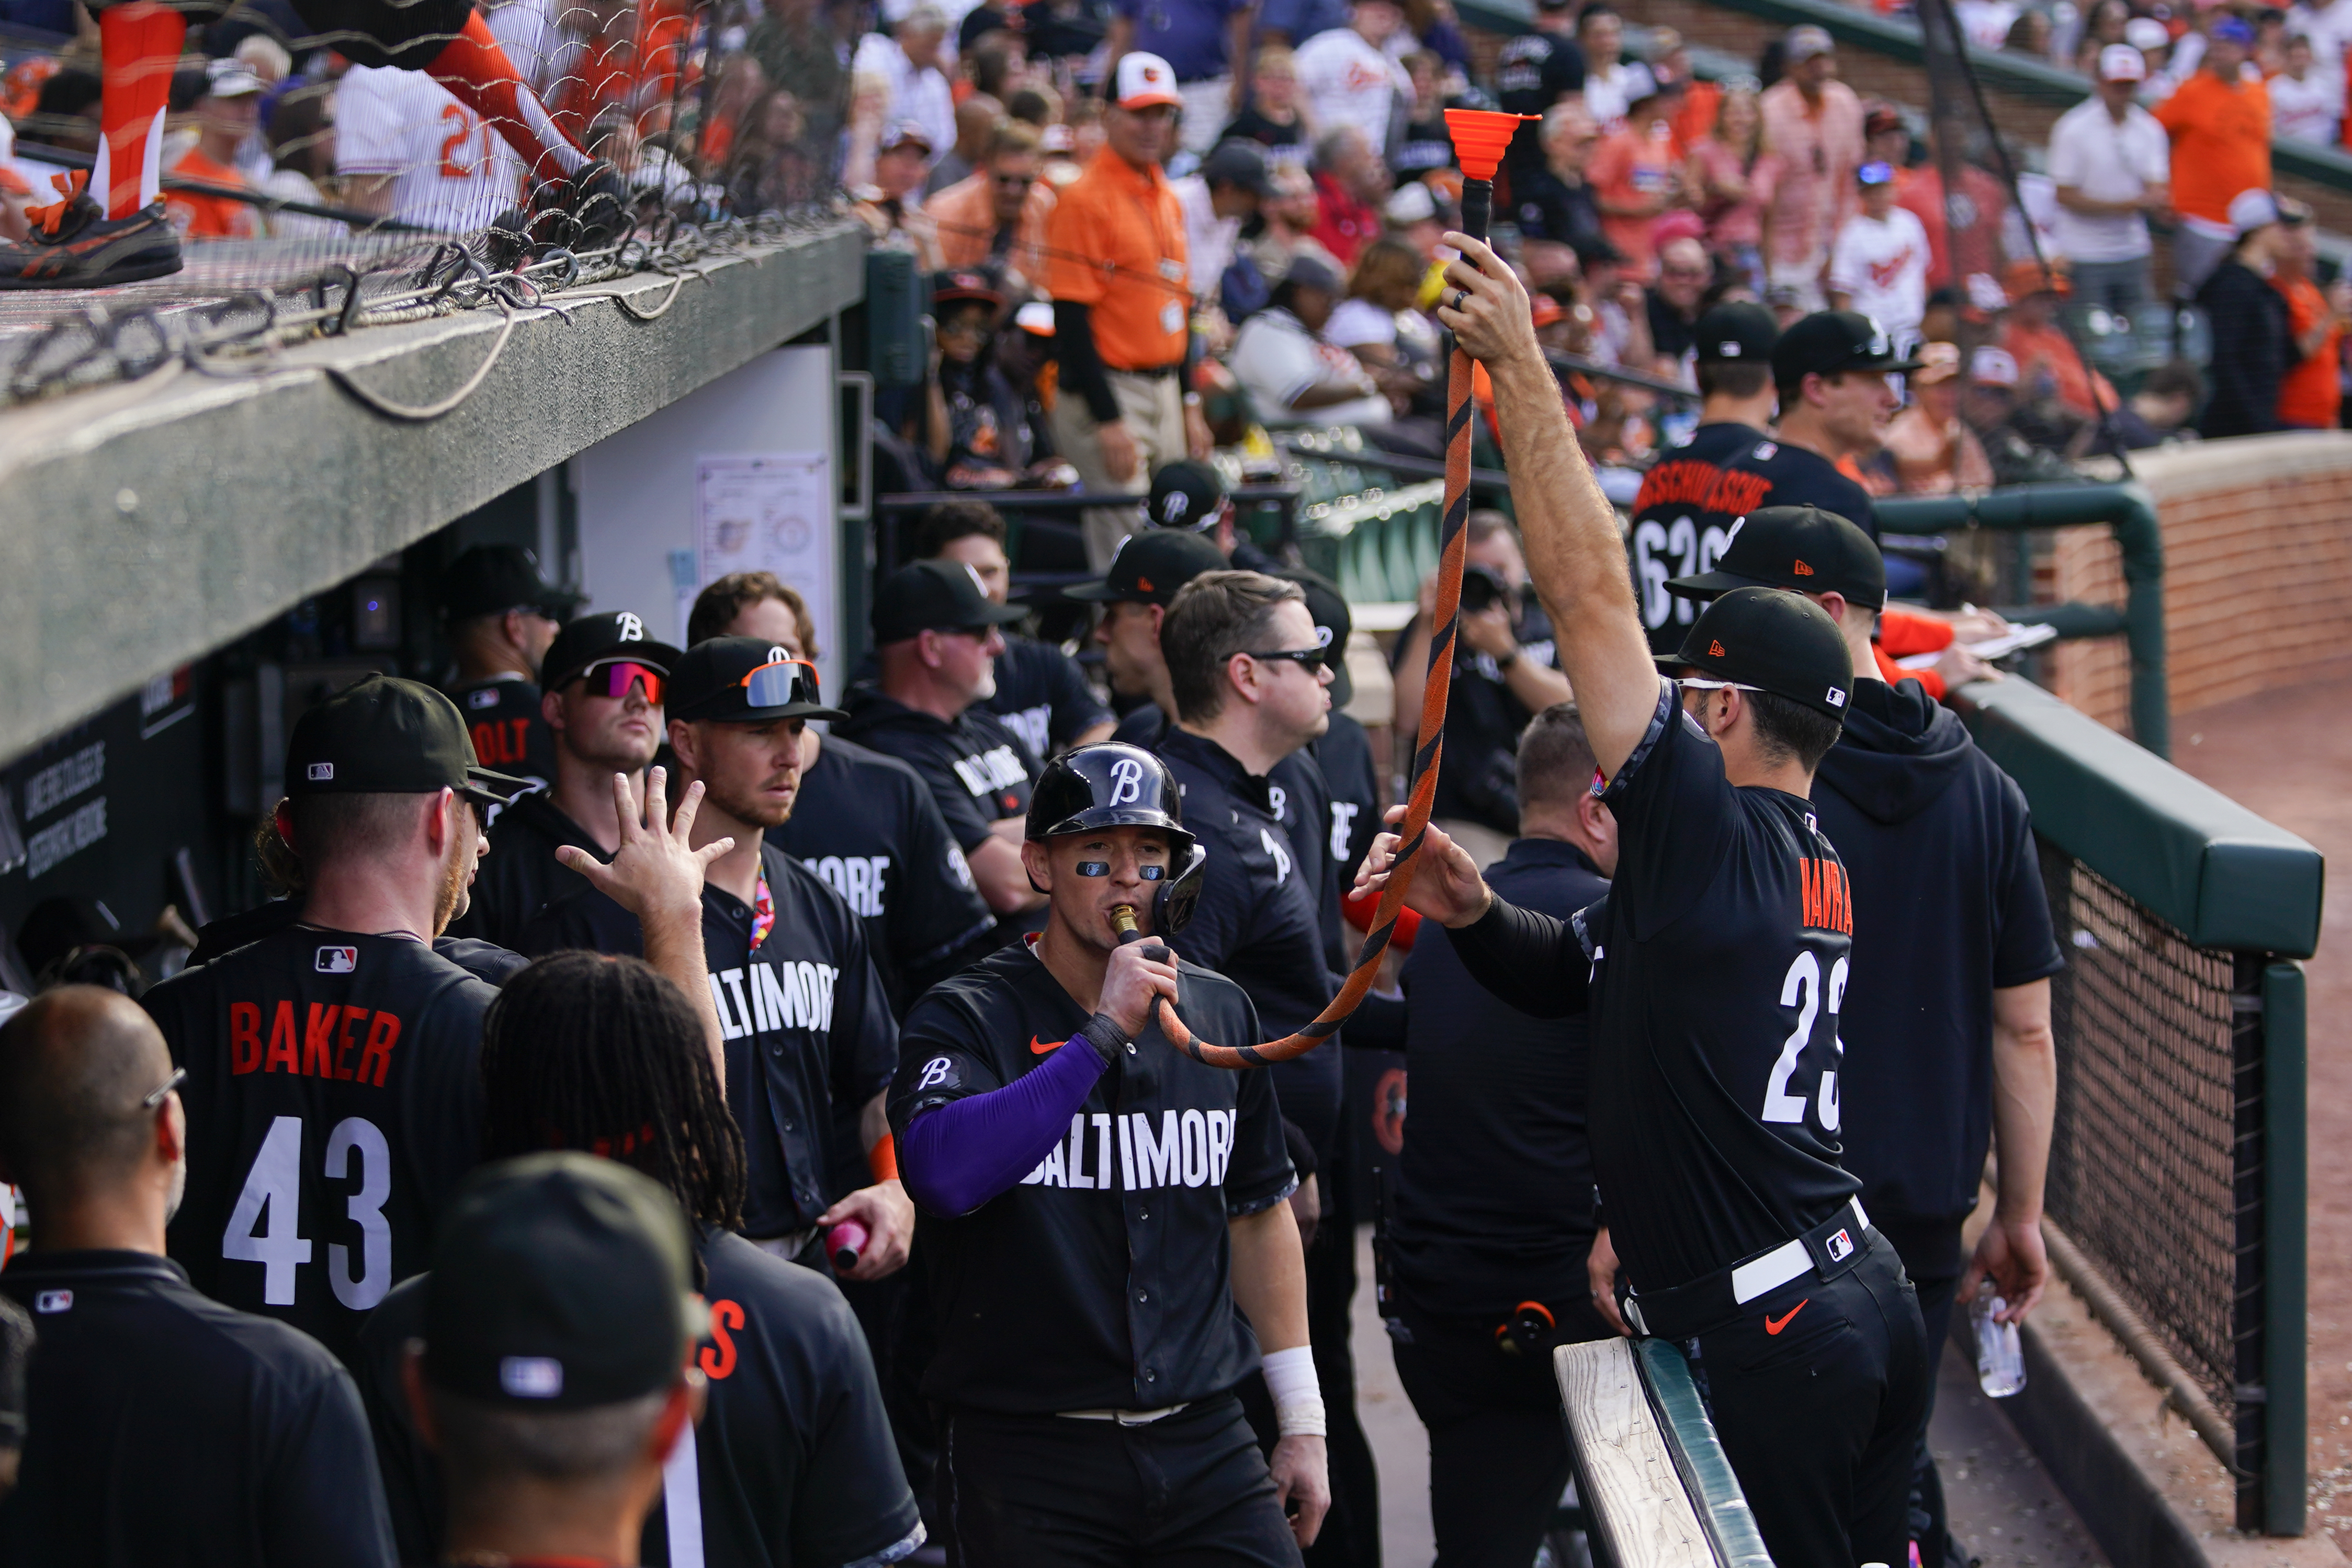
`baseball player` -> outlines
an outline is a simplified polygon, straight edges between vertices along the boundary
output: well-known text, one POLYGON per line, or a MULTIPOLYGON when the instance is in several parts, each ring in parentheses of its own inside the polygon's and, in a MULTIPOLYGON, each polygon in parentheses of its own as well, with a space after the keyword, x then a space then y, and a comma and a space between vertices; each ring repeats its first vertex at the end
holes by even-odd
POLYGON ((544 905, 585 885, 557 859, 557 851, 569 845, 608 857, 620 848, 620 828, 614 810, 612 779, 618 773, 638 787, 662 740, 664 685, 679 652, 647 638, 642 618, 629 612, 607 612, 575 619, 550 644, 541 664, 541 722, 551 739, 553 768, 549 789, 521 795, 500 812, 495 826, 496 853, 487 857, 474 884, 467 914, 452 924, 452 934, 514 949, 528 921, 544 905))
MULTIPOLYGON (((485 1159, 496 1161, 559 1147, 604 1155, 661 1182, 692 1219, 709 1342, 693 1357, 708 1384, 708 1406, 689 1444, 671 1460, 661 1505, 646 1529, 642 1563, 678 1568, 896 1563, 922 1543, 922 1527, 897 1458, 864 1338, 833 1282, 769 1255, 735 1233, 744 1196, 744 1147, 687 1000, 642 963, 575 953, 541 959, 507 988, 484 1022, 485 1159)), ((444 1539, 441 1475, 416 1437, 401 1381, 407 1343, 422 1333, 427 1275, 397 1286, 362 1331, 363 1385, 404 1562, 438 1562, 444 1539)))
POLYGON ((540 678, 542 663, 565 622, 579 603, 579 596, 544 581, 533 553, 518 546, 478 546, 461 554, 445 573, 441 611, 458 675, 447 691, 463 713, 479 761, 545 789, 555 777, 553 742, 543 716, 540 678))
MULTIPOLYGON (((1931 1367, 1914 1291, 1891 1245, 1869 1226, 1853 1178, 1839 1166, 1838 1014, 1850 976, 1854 908, 1843 868, 1806 798, 1853 694, 1853 662, 1836 623, 1798 594, 1746 587, 1720 597, 1697 619, 1676 657, 1696 673, 1679 684, 1658 674, 1631 593, 1613 513, 1578 452, 1516 277, 1479 240, 1448 234, 1465 257, 1447 267, 1441 319, 1491 374, 1534 579, 1549 609, 1621 845, 1609 899, 1566 922, 1498 900, 1456 846, 1432 830, 1412 902, 1454 932, 1454 946, 1483 985, 1528 1011, 1591 1009, 1591 1137, 1599 1198, 1626 1278, 1621 1311, 1636 1331, 1682 1342, 1705 1388, 1720 1437, 1775 1562, 1814 1563, 1905 1561, 1911 1452, 1931 1367)), ((1366 886, 1383 883, 1394 838, 1383 834, 1367 864, 1366 886)))
POLYGON ((890 1100, 930 1273, 939 1342, 923 1388, 943 1409, 942 1485, 960 1561, 972 1568, 1211 1562, 1295 1565, 1326 1508, 1321 1401, 1307 1341, 1299 1234, 1284 1201, 1297 1183, 1267 1077, 1209 1069, 1171 1049, 1159 1019, 1166 1005, 1195 1033, 1220 1041, 1259 1040, 1256 1010, 1232 982, 1171 955, 1163 941, 1184 929, 1202 854, 1182 825, 1176 779, 1150 753, 1108 742, 1076 749, 1048 766, 1032 798, 1022 861, 1049 898, 1045 931, 942 982, 909 1013, 890 1100), (1283 1434, 1267 1463, 1234 1389, 1262 1361, 1283 1434), (1148 939, 1121 946, 1121 914, 1148 939))
MULTIPOLYGON (((442 1205, 478 1156, 480 1021, 496 991, 428 946, 464 904, 482 841, 475 811, 510 780, 476 766, 457 709, 437 692, 413 682, 370 675, 299 719, 289 743, 278 827, 302 863, 307 883, 300 921, 155 986, 143 998, 183 1071, 190 1131, 186 1195, 170 1229, 170 1255, 207 1296, 299 1326, 348 1361, 360 1322, 396 1281, 423 1268, 442 1205)), ((669 832, 658 773, 647 781, 655 821, 625 830, 622 852, 591 879, 645 916, 651 961, 698 996, 706 992, 698 917, 702 859, 669 832)), ((691 828, 699 795, 691 789, 678 810, 681 831, 691 828)))
MULTIPOLYGON (((896 1029, 859 916, 812 871, 764 840, 765 831, 789 817, 800 786, 800 735, 808 719, 843 716, 822 703, 814 669, 755 639, 727 636, 697 644, 679 658, 667 690, 669 738, 682 774, 705 786, 709 795, 690 831, 713 856, 700 898, 699 928, 708 962, 707 1000, 716 1006, 730 1104, 746 1134, 749 1169, 742 1232, 776 1255, 824 1268, 821 1232, 849 1219, 866 1226, 870 1239, 850 1278, 877 1279, 904 1265, 912 1215, 898 1180, 881 1098, 897 1059, 896 1029), (838 1187, 831 1173, 835 1112, 854 1108, 859 1116, 858 1145, 866 1151, 870 1185, 838 1187)), ((549 905, 526 926, 524 948, 534 955, 571 948, 632 954, 640 948, 641 924, 615 900, 592 888, 549 905)))

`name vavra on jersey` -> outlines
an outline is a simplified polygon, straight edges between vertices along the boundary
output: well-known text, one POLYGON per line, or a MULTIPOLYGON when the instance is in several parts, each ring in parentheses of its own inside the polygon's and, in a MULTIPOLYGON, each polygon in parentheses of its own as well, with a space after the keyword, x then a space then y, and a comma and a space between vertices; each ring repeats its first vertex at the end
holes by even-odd
POLYGON ((886 914, 887 874, 892 857, 829 856, 803 862, 848 903, 856 915, 876 918, 886 914))
POLYGON ((747 966, 713 972, 708 977, 726 1040, 732 1040, 752 1032, 797 1028, 822 1032, 831 1030, 837 967, 806 961, 753 962, 747 966))
POLYGON ((1025 785, 1028 779, 1027 772, 1010 746, 998 746, 978 754, 956 758, 951 766, 974 796, 989 796, 1001 789, 1014 789, 1025 785))
POLYGON ((1066 1188, 1135 1191, 1165 1186, 1221 1186, 1234 1142, 1237 1113, 1234 1110, 1167 1109, 1159 1113, 1156 1127, 1152 1113, 1074 1114, 1066 1142, 1056 1145, 1020 1184, 1066 1188), (1115 1189, 1112 1171, 1114 1156, 1118 1166, 1115 1189))

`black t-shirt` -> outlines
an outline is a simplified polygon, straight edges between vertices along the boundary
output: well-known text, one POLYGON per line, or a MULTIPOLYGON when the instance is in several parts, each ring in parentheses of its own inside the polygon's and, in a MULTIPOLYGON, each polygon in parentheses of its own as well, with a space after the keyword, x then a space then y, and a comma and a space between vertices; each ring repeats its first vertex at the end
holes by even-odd
MULTIPOLYGON (((735 1234, 705 1226, 697 1228, 710 1323, 694 1358, 709 1389, 705 1415, 689 1435, 698 1486, 688 1494, 679 1475, 667 1474, 664 1494, 646 1521, 639 1558, 646 1568, 707 1563, 736 1568, 898 1561, 919 1543, 919 1518, 898 1460, 865 1336, 836 1286, 824 1275, 775 1258, 735 1234), (672 1553, 673 1508, 691 1499, 699 1557, 672 1553)), ((362 1338, 362 1385, 402 1560, 415 1564, 438 1561, 444 1538, 444 1491, 436 1459, 418 1439, 401 1376, 407 1341, 423 1335, 425 1275, 402 1283, 371 1319, 362 1338)))
MULTIPOLYGON (((1023 1182, 958 1219, 918 1212, 917 1249, 927 1255, 938 1344, 921 1389, 936 1402, 1019 1414, 1089 1409, 1155 1409, 1228 1391, 1257 1365, 1256 1344, 1231 1302, 1229 1220, 1280 1203, 1297 1186, 1268 1076, 1203 1066, 1170 1047, 1155 1020, 1092 1088, 1068 1134, 1023 1182)), ((926 1110, 1012 1083, 1069 1041, 1088 1017, 1025 944, 1008 946, 932 989, 909 1014, 890 1101, 892 1126, 900 1134, 926 1110)), ((1240 987, 1188 961, 1180 963, 1178 1017, 1199 1037, 1219 1041, 1258 1039, 1258 1018, 1240 987)))
MULTIPOLYGON (((847 1190, 832 1174, 842 1166, 831 1158, 835 1110, 860 1108, 886 1087, 897 1058, 896 1028, 860 918, 814 873, 771 843, 762 846, 761 867, 773 905, 773 927, 753 951, 754 908, 713 884, 704 889, 704 941, 710 988, 724 1035, 729 1106, 744 1133, 748 1164, 743 1233, 766 1239, 803 1230, 847 1190)), ((640 955, 643 936, 636 917, 591 887, 545 908, 526 929, 524 946, 533 956, 569 948, 640 955)))
MULTIPOLYGON (((1352 863, 1340 872, 1341 856, 1326 856, 1325 846, 1339 842, 1327 825, 1338 823, 1343 814, 1326 769, 1318 758, 1328 737, 1279 760, 1266 775, 1266 801, 1292 843, 1307 884, 1316 890, 1317 904, 1328 944, 1337 943, 1339 923, 1338 878, 1352 874, 1352 863), (1326 888, 1327 871, 1335 880, 1326 888)), ((1125 716, 1112 738, 1158 753, 1176 727, 1155 704, 1147 702, 1125 716)), ((1333 731, 1355 723, 1335 711, 1331 716, 1333 731)), ((1333 944, 1328 950, 1334 967, 1341 964, 1342 948, 1333 944)), ((1365 762, 1369 766, 1369 741, 1362 741, 1365 762)), ((1345 756, 1348 742, 1342 738, 1338 755, 1345 756)), ((1345 813, 1354 832, 1355 814, 1345 813)), ((1368 847, 1369 833, 1359 841, 1368 847)))
POLYGON ((1719 749, 1679 707, 1679 688, 1664 682, 1650 730, 1601 797, 1617 821, 1622 849, 1603 915, 1586 918, 1594 1008, 1590 1129, 1593 1165, 1615 1248, 1636 1291, 1674 1288, 1778 1246, 1825 1218, 1860 1186, 1839 1166, 1839 1012, 1849 977, 1853 905, 1838 855, 1805 799, 1769 789, 1729 785, 1719 749))
POLYGON ((1854 932, 1852 977, 1841 1013, 1843 1166, 1864 1183, 1864 1204, 1871 1216, 1955 1221, 1974 1207, 1991 1125, 1992 991, 2048 977, 2064 966, 2053 933, 2027 804, 2020 788, 1974 745, 1962 723, 1910 681, 1896 686, 1858 680, 1841 739, 1822 761, 1812 797, 1823 830, 1840 847, 1864 919, 1854 932))
POLYGON ((1679 361, 1694 351, 1696 345, 1696 317, 1685 318, 1654 289, 1646 295, 1646 313, 1656 354, 1679 361))
POLYGON ((1265 150, 1265 158, 1270 170, 1287 165, 1306 167, 1310 154, 1299 120, 1285 124, 1275 121, 1250 103, 1224 127, 1218 140, 1241 139, 1254 141, 1265 150))
POLYGON ((769 842, 795 856, 843 897, 866 922, 868 944, 898 1013, 963 956, 965 949, 991 936, 996 923, 974 885, 962 849, 950 835, 930 790, 908 765, 833 736, 825 736, 815 764, 803 772, 791 819, 768 832, 769 842))
MULTIPOLYGON (((1576 1300, 1586 1294, 1585 1264, 1592 1236, 1592 1164, 1586 1136, 1588 1039, 1584 1016, 1538 1020, 1507 1005, 1471 977, 1444 928, 1426 923, 1402 972, 1406 996, 1410 1109, 1388 1233, 1395 1281, 1406 1301, 1425 1313, 1502 1320, 1522 1301, 1576 1300)), ((1555 840, 1520 839, 1486 875, 1497 895, 1562 920, 1605 895, 1609 884, 1580 850, 1555 840)))
POLYGON ((349 1361, 361 1322, 397 1281, 427 1266, 438 1218, 456 1186, 478 1161, 481 1096, 478 1067, 482 1018, 497 991, 425 945, 404 938, 291 926, 152 988, 143 1000, 188 1078, 181 1087, 188 1124, 186 1196, 167 1233, 171 1254, 206 1296, 293 1324, 349 1361))
POLYGON ((1381 816, 1385 807, 1365 727, 1347 714, 1335 708, 1329 716, 1329 730, 1309 748, 1327 786, 1331 862, 1339 890, 1344 894, 1374 838, 1382 829, 1381 816))
POLYGON ((32 1252, 15 1258, 0 1279, 0 1289, 33 1315, 39 1339, 27 1373, 27 1431, 17 1489, 0 1503, 0 1563, 99 1568, 174 1568, 183 1564, 391 1568, 394 1549, 364 1414, 349 1373, 316 1341, 279 1322, 235 1311, 198 1292, 177 1264, 148 1254, 124 1251, 32 1252))
POLYGON ((1025 636, 1006 634, 1004 653, 994 660, 995 694, 982 704, 1018 736, 1034 757, 1043 759, 1068 747, 1085 730, 1112 720, 1112 715, 1095 695, 1075 661, 1057 647, 1025 636))
MULTIPOLYGON (((1534 31, 1508 39, 1496 58, 1495 81, 1499 110, 1507 113, 1540 116, 1568 95, 1582 92, 1587 72, 1586 57, 1573 38, 1564 34, 1534 31)), ((1527 126, 1507 146, 1502 170, 1515 182, 1544 167, 1538 126, 1527 126)))
MULTIPOLYGON (((1433 816, 1440 820, 1466 819, 1509 836, 1518 830, 1516 764, 1517 745, 1533 714, 1510 688, 1506 672, 1492 656, 1471 649, 1465 641, 1457 640, 1454 677, 1447 706, 1444 756, 1433 799, 1433 816)), ((1557 645, 1549 619, 1531 591, 1523 591, 1517 632, 1521 657, 1557 670, 1557 645)), ((1391 667, 1402 659, 1418 624, 1417 614, 1399 637, 1391 652, 1391 667)))
POLYGON ((853 687, 846 703, 850 717, 835 725, 833 734, 907 763, 929 785, 954 839, 967 853, 987 840, 992 822, 1025 814, 1031 788, 1043 765, 1002 718, 975 704, 950 722, 904 706, 870 686, 853 687))
POLYGON ((1539 162, 1512 176, 1509 212, 1525 239, 1549 241, 1577 247, 1589 247, 1604 237, 1596 193, 1588 180, 1570 185, 1539 162))
POLYGON ((543 789, 551 785, 555 777, 553 734, 544 720, 541 690, 534 683, 517 677, 502 677, 460 685, 447 689, 467 726, 479 766, 529 779, 543 789))
POLYGON ((449 924, 449 934, 511 948, 518 946, 523 928, 541 908, 587 885, 586 881, 556 860, 555 850, 569 845, 589 850, 600 862, 612 858, 545 793, 532 792, 511 802, 500 811, 489 835, 489 851, 482 859, 470 889, 467 911, 449 924))
MULTIPOLYGON (((1169 940, 1181 955, 1231 979, 1247 994, 1269 1039, 1290 1035, 1316 1018, 1338 993, 1338 897, 1328 852, 1328 809, 1320 778, 1310 763, 1277 776, 1255 776, 1215 743, 1171 727, 1158 747, 1183 793, 1183 824, 1208 850, 1204 885, 1191 923, 1169 940), (1303 830, 1295 837, 1282 821, 1286 810, 1303 830)), ((1321 1158, 1333 1147, 1339 1132, 1342 1064, 1336 1036, 1304 1055, 1269 1067, 1285 1117, 1299 1125, 1321 1158)), ((1218 1044, 1260 1043, 1208 1036, 1218 1044)))
POLYGON ((1813 505, 1844 517, 1875 539, 1879 532, 1870 497, 1864 489, 1815 453, 1780 443, 1746 423, 1725 422, 1699 425, 1688 442, 1665 453, 1645 476, 1633 505, 1627 539, 1637 598, 1654 653, 1676 653, 1701 605, 1666 591, 1667 580, 1713 570, 1739 519, 1759 507, 1813 505))
POLYGON ((1439 117, 1424 120, 1408 120, 1396 152, 1389 161, 1394 175, 1400 182, 1455 166, 1455 154, 1442 112, 1439 117))

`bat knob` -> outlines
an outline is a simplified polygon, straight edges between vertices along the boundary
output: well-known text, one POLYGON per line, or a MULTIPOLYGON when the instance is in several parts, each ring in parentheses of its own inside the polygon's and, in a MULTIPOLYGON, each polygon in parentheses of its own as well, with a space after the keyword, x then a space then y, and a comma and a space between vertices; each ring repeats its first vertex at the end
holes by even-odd
POLYGON ((1111 920, 1119 936, 1121 946, 1139 940, 1142 936, 1138 925, 1134 907, 1127 904, 1115 905, 1111 912, 1111 920))

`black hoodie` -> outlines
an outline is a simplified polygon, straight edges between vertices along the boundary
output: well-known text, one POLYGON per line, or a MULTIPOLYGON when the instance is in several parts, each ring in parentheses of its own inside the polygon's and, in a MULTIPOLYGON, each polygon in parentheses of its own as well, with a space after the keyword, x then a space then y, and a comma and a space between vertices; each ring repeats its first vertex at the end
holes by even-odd
POLYGON ((2029 983, 2063 968, 2045 900, 2027 804, 2017 784, 1976 747, 1959 719, 1927 698, 1918 684, 1858 680, 1841 738, 1821 765, 1811 800, 1850 878, 1854 918, 1851 975, 1839 1017, 1843 1055, 1839 1085, 1846 1169, 1864 1180, 1863 1202, 1874 1219, 1954 1222, 1973 1207, 1991 1128, 1993 990, 2029 983))

